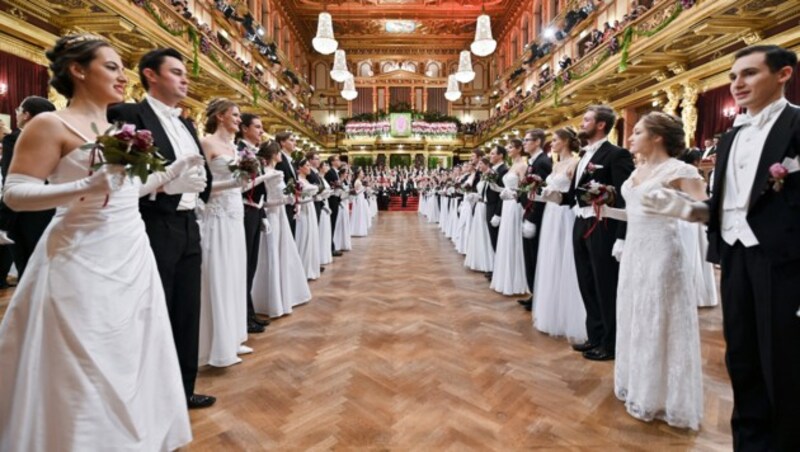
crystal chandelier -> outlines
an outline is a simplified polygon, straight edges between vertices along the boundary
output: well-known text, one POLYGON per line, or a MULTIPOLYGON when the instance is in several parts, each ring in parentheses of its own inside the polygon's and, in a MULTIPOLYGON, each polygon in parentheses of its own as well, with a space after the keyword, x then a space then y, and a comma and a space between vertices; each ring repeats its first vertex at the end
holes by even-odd
POLYGON ((335 51, 334 58, 334 64, 332 69, 330 73, 331 78, 337 82, 344 82, 348 75, 352 76, 347 68, 345 51, 340 49, 335 51))
POLYGON ((316 37, 312 41, 312 45, 317 52, 326 55, 333 53, 338 47, 338 43, 333 37, 332 16, 326 12, 320 12, 319 17, 316 37))
POLYGON ((354 78, 352 74, 348 74, 349 76, 344 79, 344 85, 342 90, 341 95, 345 100, 350 101, 354 100, 358 95, 357 91, 356 91, 354 82, 354 78))
POLYGON ((472 68, 471 57, 470 51, 465 50, 460 53, 459 64, 458 69, 455 75, 456 80, 461 83, 468 83, 475 79, 475 73, 472 68))
POLYGON ((451 74, 448 78, 448 85, 447 90, 444 95, 448 101, 453 102, 457 100, 461 97, 461 93, 459 89, 458 82, 455 75, 451 74))
POLYGON ((483 57, 490 55, 496 48, 496 42, 492 37, 490 18, 487 14, 482 14, 477 18, 476 34, 474 42, 471 45, 471 50, 476 56, 483 57))

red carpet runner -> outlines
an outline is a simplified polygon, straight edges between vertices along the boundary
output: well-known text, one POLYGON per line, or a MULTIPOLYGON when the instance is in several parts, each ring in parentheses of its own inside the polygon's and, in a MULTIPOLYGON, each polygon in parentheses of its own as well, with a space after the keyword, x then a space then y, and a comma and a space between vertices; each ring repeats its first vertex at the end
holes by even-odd
POLYGON ((417 211, 418 209, 419 197, 408 197, 406 207, 402 207, 402 197, 398 195, 394 195, 390 197, 390 202, 388 210, 391 211, 417 211))

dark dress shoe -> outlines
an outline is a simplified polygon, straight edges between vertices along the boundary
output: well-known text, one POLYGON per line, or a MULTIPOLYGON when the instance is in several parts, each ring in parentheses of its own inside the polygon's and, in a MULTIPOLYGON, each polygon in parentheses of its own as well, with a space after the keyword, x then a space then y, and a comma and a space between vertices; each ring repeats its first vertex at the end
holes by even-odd
POLYGON ((532 306, 532 296, 531 298, 519 300, 517 300, 518 303, 524 307, 528 307, 532 306))
POLYGON ((247 332, 250 333, 261 333, 265 331, 265 326, 254 322, 255 321, 249 320, 248 323, 247 332))
POLYGON ((489 273, 485 273, 485 277, 489 280, 491 280, 493 276, 493 273, 491 272, 487 272, 489 273))
POLYGON ((615 357, 613 352, 606 350, 606 348, 602 346, 599 346, 583 353, 583 357, 590 360, 599 361, 604 361, 613 360, 615 357))
POLYGON ((325 269, 325 267, 320 267, 320 273, 324 273, 325 269))
POLYGON ((586 342, 578 344, 574 344, 572 345, 572 349, 579 352, 585 352, 593 349, 597 347, 599 345, 587 341, 586 342))
POLYGON ((216 398, 212 396, 199 394, 194 394, 187 399, 187 404, 189 409, 194 409, 210 407, 216 402, 216 398))
POLYGON ((332 252, 332 255, 335 257, 343 256, 343 252, 338 250, 332 252))
POLYGON ((256 316, 251 316, 247 321, 252 322, 262 326, 267 326, 271 323, 269 319, 263 319, 259 318, 256 316))

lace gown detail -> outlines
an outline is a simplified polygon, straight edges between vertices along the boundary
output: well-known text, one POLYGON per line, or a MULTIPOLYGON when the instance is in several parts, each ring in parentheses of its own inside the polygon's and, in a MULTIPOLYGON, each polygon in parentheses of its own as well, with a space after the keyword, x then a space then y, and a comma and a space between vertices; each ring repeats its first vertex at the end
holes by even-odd
MULTIPOLYGON (((260 241, 258 262, 251 293, 256 312, 273 317, 279 317, 291 313, 294 306, 307 302, 312 298, 303 266, 290 227, 283 202, 284 197, 283 190, 287 187, 282 177, 271 177, 266 180, 267 199, 266 218, 270 228, 263 228, 260 241)), ((267 169, 267 174, 281 173, 273 169, 267 169)))
POLYGON ((302 195, 298 205, 298 210, 296 226, 296 234, 295 238, 298 250, 305 272, 307 279, 314 280, 320 278, 320 248, 319 225, 313 200, 314 195, 318 192, 318 187, 311 183, 301 179, 302 188, 302 195))
MULTIPOLYGON (((494 290, 505 295, 526 294, 529 290, 526 275, 522 239, 522 227, 523 207, 514 199, 502 201, 502 211, 495 257, 493 275, 490 287, 494 290)), ((503 177, 504 187, 510 190, 517 190, 519 186, 519 178, 515 172, 509 170, 503 177)))
MULTIPOLYGON (((578 284, 573 249, 572 237, 575 215, 570 207, 547 202, 541 224, 537 261, 541 263, 536 268, 533 296, 533 323, 537 330, 555 336, 564 336, 574 343, 586 341, 587 337, 585 322, 586 314, 578 284)), ((564 193, 568 191, 571 180, 566 174, 554 172, 547 177, 547 186, 564 193)))
MULTIPOLYGON (((243 223, 244 210, 240 188, 213 191, 200 216, 202 243, 202 269, 199 350, 199 366, 207 365, 225 367, 242 361, 237 355, 238 346, 247 340, 247 302, 246 291, 247 261, 245 235, 243 223)), ((228 167, 235 157, 219 155, 209 162, 209 168, 215 181, 226 181, 231 179, 232 175, 228 167)))
POLYGON ((661 419, 673 426, 698 430, 703 413, 702 375, 699 334, 694 279, 688 270, 691 257, 686 255, 679 230, 679 220, 667 217, 646 214, 642 209, 641 200, 644 193, 680 178, 700 178, 696 168, 671 158, 653 171, 650 177, 636 186, 632 185, 637 171, 623 184, 622 193, 626 201, 628 224, 623 254, 620 265, 617 299, 617 325, 615 375, 615 393, 632 416, 645 421, 661 419))
MULTIPOLYGON (((184 391, 162 285, 139 209, 139 179, 126 179, 121 190, 111 194, 104 208, 105 195, 89 195, 60 207, 35 249, 26 271, 9 304, 0 329, 0 451, 109 450, 173 450, 190 442, 191 433, 184 391)), ((86 178, 90 165, 90 151, 76 149, 61 159, 49 180, 57 184, 86 178)))
MULTIPOLYGON (((482 200, 476 203, 469 227, 469 234, 466 249, 466 254, 464 265, 472 270, 483 272, 491 272, 494 267, 494 251, 491 245, 491 241, 488 226, 486 219, 486 204, 482 200)), ((477 191, 479 194, 484 192, 486 182, 482 180, 478 182, 477 191)))

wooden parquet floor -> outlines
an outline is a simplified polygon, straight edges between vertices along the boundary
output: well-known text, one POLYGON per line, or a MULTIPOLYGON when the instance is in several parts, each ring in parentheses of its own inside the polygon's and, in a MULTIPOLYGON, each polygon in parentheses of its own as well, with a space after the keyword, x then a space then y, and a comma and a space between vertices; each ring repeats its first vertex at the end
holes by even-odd
MULTIPOLYGON (((264 334, 250 336, 254 354, 244 356, 244 363, 228 368, 201 371, 197 391, 219 397, 216 406, 191 412, 194 440, 188 451, 324 450, 459 451, 572 450, 615 451, 730 450, 731 390, 724 367, 720 308, 700 310, 704 366, 705 418, 699 434, 675 429, 659 422, 648 424, 631 418, 613 394, 613 363, 584 361, 564 340, 546 336, 532 329, 531 316, 513 300, 492 292, 483 276, 462 268, 462 259, 435 226, 422 221, 415 213, 382 213, 370 237, 354 239, 354 249, 330 265, 320 280, 312 283, 313 301, 272 324, 264 334)), ((6 308, 8 294, 0 298, 0 311, 6 308)))

